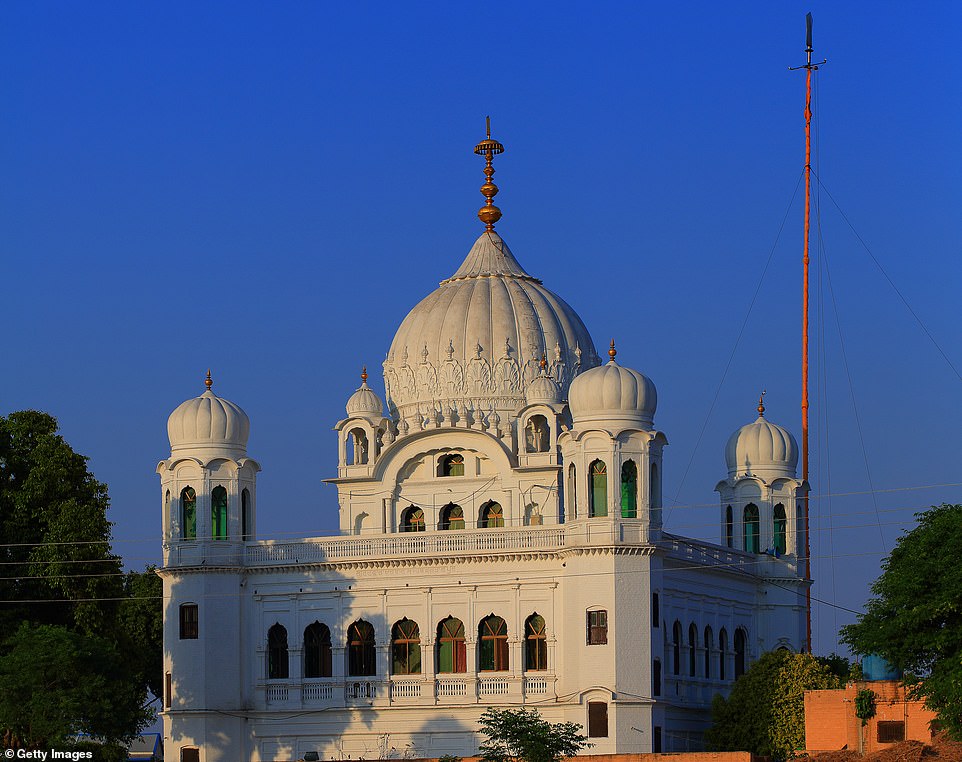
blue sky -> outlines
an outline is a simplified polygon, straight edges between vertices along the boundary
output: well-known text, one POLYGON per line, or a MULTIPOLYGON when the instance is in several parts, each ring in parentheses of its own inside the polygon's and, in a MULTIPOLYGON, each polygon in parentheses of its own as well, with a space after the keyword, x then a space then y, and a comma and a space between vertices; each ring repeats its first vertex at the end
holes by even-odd
MULTIPOLYGON (((786 3, 566 3, 5 3, 0 6, 0 262, 4 350, 0 356, 0 413, 38 407, 58 417, 66 437, 110 488, 117 546, 132 568, 159 559, 160 495, 154 465, 168 454, 165 417, 182 400, 200 393, 208 365, 218 393, 240 404, 253 418, 249 452, 264 465, 257 485, 260 536, 324 535, 336 526, 335 490, 319 481, 336 473, 335 424, 365 362, 375 373, 405 313, 457 268, 478 233, 482 162, 472 154, 488 113, 506 152, 496 163, 502 233, 523 265, 580 312, 600 350, 615 336, 620 360, 653 378, 660 396, 656 423, 667 435, 665 494, 674 531, 718 540, 715 483, 725 475, 723 453, 728 434, 751 419, 762 387, 771 418, 799 433, 800 194, 789 207, 802 168, 804 75, 786 68, 804 62, 804 14, 814 13, 816 57, 830 60, 817 77, 818 176, 957 369, 962 367, 958 295, 962 289, 962 133, 957 38, 962 9, 957 3, 786 3), (774 254, 716 403, 712 403, 775 239, 774 254)), ((823 192, 821 238, 811 294, 822 319, 813 326, 813 442, 815 597, 858 610, 882 558, 917 510, 943 500, 962 502, 962 381, 933 347, 823 192)), ((821 603, 815 609, 817 652, 836 648, 835 631, 852 615, 821 603)))

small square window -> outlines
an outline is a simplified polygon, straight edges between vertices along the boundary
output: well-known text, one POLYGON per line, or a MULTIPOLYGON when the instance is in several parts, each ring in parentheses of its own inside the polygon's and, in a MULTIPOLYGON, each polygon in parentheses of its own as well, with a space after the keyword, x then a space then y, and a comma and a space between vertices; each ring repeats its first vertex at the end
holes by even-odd
POLYGON ((607 613, 605 610, 587 611, 587 644, 592 645, 607 644, 607 613))
POLYGON ((181 753, 180 758, 181 762, 200 762, 199 749, 186 747, 181 749, 181 753))
POLYGON ((893 743, 900 742, 905 740, 905 725, 904 721, 879 721, 877 724, 877 739, 878 743, 893 743))
POLYGON ((199 634, 198 617, 198 606, 195 604, 184 604, 180 606, 180 639, 197 639, 199 634))

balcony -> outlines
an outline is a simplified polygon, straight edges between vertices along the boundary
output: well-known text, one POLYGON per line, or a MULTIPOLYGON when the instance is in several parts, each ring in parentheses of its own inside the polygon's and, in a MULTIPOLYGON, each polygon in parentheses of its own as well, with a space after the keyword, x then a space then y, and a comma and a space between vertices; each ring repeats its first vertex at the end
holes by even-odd
POLYGON ((248 566, 376 560, 396 558, 459 556, 477 554, 504 553, 520 553, 540 550, 551 551, 565 547, 566 531, 565 526, 549 526, 480 530, 388 534, 371 537, 344 537, 307 539, 289 542, 263 541, 248 544, 246 548, 246 562, 248 566))
POLYGON ((330 678, 318 680, 290 681, 270 681, 257 686, 261 705, 268 709, 362 707, 375 705, 384 706, 386 698, 391 706, 465 705, 489 703, 493 700, 518 704, 555 697, 556 676, 551 673, 536 673, 527 677, 505 674, 476 676, 471 674, 438 676, 432 680, 430 676, 412 675, 381 680, 377 678, 330 678))

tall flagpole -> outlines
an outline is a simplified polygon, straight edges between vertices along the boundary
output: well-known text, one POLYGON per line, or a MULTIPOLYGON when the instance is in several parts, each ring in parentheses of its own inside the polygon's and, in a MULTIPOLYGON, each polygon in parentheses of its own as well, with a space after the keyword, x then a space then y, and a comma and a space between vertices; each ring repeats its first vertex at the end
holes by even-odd
MULTIPOLYGON (((802 480, 807 484, 809 477, 809 272, 810 258, 809 254, 811 198, 811 123, 812 75, 820 64, 812 62, 813 47, 812 42, 812 13, 807 13, 806 18, 807 33, 806 46, 807 63, 801 67, 789 67, 793 70, 806 69, 805 136, 805 163, 804 167, 805 187, 803 255, 802 336, 802 397, 801 401, 802 421, 802 480)), ((812 649, 811 584, 811 553, 809 531, 809 503, 807 493, 803 503, 805 548, 806 612, 806 646, 809 653, 812 649)))

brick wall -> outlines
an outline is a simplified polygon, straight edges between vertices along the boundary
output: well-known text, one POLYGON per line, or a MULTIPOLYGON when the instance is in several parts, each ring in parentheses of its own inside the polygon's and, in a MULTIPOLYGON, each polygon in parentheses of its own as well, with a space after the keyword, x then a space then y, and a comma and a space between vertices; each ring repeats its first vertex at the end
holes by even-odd
POLYGON ((891 744, 879 742, 879 722, 904 723, 904 739, 929 742, 932 736, 930 726, 936 715, 924 707, 922 702, 907 699, 904 687, 896 680, 852 683, 839 690, 805 691, 805 707, 806 749, 811 752, 845 749, 854 751, 871 752, 886 748, 891 744), (876 693, 876 715, 863 726, 855 713, 855 698, 858 691, 867 688, 876 693))

